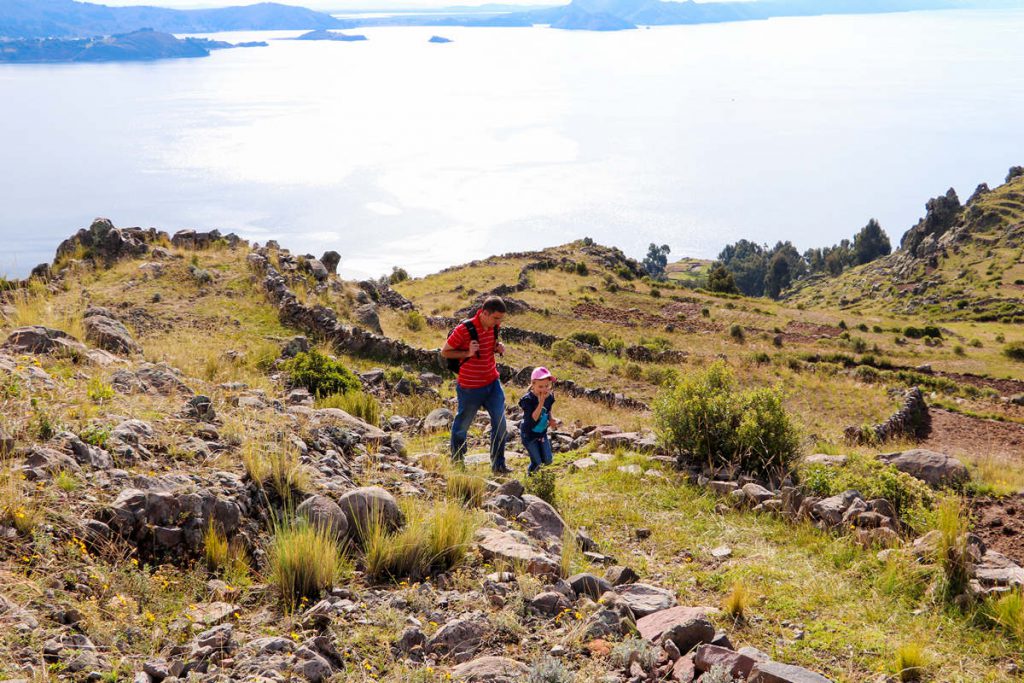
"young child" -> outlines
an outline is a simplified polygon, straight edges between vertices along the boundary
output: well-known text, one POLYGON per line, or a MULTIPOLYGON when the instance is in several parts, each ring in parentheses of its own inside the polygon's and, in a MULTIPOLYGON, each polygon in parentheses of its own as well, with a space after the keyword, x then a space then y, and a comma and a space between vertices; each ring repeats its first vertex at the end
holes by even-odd
POLYGON ((551 409, 555 400, 552 392, 555 379, 546 367, 536 367, 531 374, 531 388, 521 399, 519 404, 525 413, 520 428, 521 437, 530 459, 528 474, 532 474, 542 466, 552 462, 552 447, 546 431, 549 425, 557 427, 560 422, 551 417, 551 409))

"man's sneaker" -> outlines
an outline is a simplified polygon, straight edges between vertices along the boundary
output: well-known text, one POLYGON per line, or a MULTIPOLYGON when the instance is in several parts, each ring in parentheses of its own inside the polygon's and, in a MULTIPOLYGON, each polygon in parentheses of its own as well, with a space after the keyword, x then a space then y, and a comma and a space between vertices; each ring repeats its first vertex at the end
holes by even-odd
POLYGON ((501 466, 492 470, 493 473, 497 475, 504 475, 511 474, 512 470, 506 466, 501 466))

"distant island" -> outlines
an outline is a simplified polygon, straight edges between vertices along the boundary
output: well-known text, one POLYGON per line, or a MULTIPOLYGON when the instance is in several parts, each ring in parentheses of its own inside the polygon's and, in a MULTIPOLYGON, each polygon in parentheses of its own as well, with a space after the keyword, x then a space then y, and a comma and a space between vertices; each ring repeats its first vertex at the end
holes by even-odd
POLYGON ((554 28, 572 30, 610 31, 632 29, 643 26, 716 23, 767 19, 781 17, 890 13, 926 10, 1002 8, 1020 7, 1020 0, 771 0, 728 2, 676 2, 657 0, 572 0, 569 5, 503 13, 462 11, 446 14, 439 12, 355 18, 351 20, 358 26, 394 26, 407 25, 430 26, 520 27, 536 25, 549 25, 554 28))
POLYGON ((505 5, 476 8, 462 7, 340 19, 328 14, 299 7, 270 3, 202 10, 177 10, 146 6, 113 7, 70 0, 0 0, 0 39, 57 38, 85 38, 123 34, 149 27, 158 32, 180 34, 246 30, 309 30, 315 32, 305 40, 345 40, 349 38, 322 37, 327 30, 377 26, 430 26, 519 27, 542 25, 568 30, 615 31, 645 26, 712 23, 758 20, 780 17, 889 13, 923 10, 1009 8, 1020 7, 1021 0, 774 0, 715 2, 644 0, 574 0, 563 6, 520 9, 505 5))
POLYGON ((69 0, 0 0, 0 36, 11 39, 34 38, 87 38, 125 34, 148 27, 158 32, 178 34, 249 30, 302 30, 351 28, 353 24, 324 13, 303 8, 274 3, 263 3, 245 6, 198 10, 178 10, 147 6, 112 7, 69 0))
POLYGON ((312 41, 329 41, 346 42, 363 41, 367 40, 366 36, 361 34, 346 34, 325 30, 315 30, 291 39, 293 40, 312 41))
POLYGON ((211 51, 239 47, 265 47, 267 42, 250 42, 237 44, 201 38, 178 38, 170 34, 145 29, 125 34, 96 38, 42 39, 28 39, 0 42, 0 63, 42 63, 146 61, 174 58, 196 58, 209 56, 211 51))
POLYGON ((435 43, 440 44, 447 43, 451 43, 452 41, 451 39, 440 36, 434 35, 427 41, 430 43, 435 43))

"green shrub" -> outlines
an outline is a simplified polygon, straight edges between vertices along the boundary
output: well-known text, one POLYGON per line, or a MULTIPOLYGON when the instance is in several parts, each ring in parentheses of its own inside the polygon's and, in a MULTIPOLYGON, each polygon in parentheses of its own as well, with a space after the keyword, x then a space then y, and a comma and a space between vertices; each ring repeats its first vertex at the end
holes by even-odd
POLYGON ((360 391, 353 391, 345 394, 334 394, 316 400, 317 408, 335 408, 340 409, 374 426, 380 426, 381 404, 375 397, 360 391))
POLYGON ((578 275, 583 276, 587 276, 589 273, 589 269, 586 262, 581 261, 576 263, 575 267, 575 271, 578 275))
POLYGON ((575 355, 573 359, 574 362, 582 367, 591 368, 595 367, 596 364, 591 354, 587 351, 580 349, 575 355))
POLYGON ((621 338, 615 337, 611 337, 601 341, 601 346, 610 353, 617 354, 621 353, 625 347, 625 343, 621 338))
POLYGON ((735 341, 741 343, 745 342, 745 333, 744 328, 740 325, 735 323, 730 326, 729 333, 730 337, 735 341))
POLYGON ((301 352, 283 364, 288 375, 290 385, 298 387, 305 387, 313 396, 324 397, 334 394, 341 394, 360 389, 361 385, 357 377, 341 363, 316 350, 301 352))
POLYGON ((529 672, 527 676, 526 683, 574 683, 577 676, 570 671, 557 659, 550 655, 543 655, 531 665, 529 672))
POLYGON ((796 460, 800 441, 798 431, 783 406, 780 391, 771 389, 738 390, 733 374, 723 362, 718 361, 705 370, 684 377, 671 388, 661 392, 654 403, 655 426, 663 443, 690 463, 735 469, 751 474, 778 474, 789 470, 796 460))
POLYGON ((646 381, 654 385, 661 387, 669 386, 678 381, 678 372, 675 368, 658 366, 653 366, 646 369, 644 373, 646 381))
POLYGON ((571 360, 576 356, 577 348, 571 341, 565 340, 560 340, 553 343, 551 347, 551 354, 554 359, 562 361, 567 361, 571 360))
POLYGON ((525 487, 527 492, 538 497, 547 502, 552 506, 556 506, 556 475, 553 469, 549 467, 543 467, 527 478, 525 487))
POLYGON ((867 383, 874 383, 878 382, 880 378, 880 374, 878 370, 868 365, 862 365, 857 367, 854 373, 854 377, 858 380, 867 383))
POLYGON ((933 494, 926 484, 871 456, 852 454, 847 457, 845 465, 804 464, 799 467, 798 474, 803 487, 809 494, 824 497, 836 495, 848 490, 857 490, 867 499, 884 498, 890 502, 903 522, 916 531, 924 531, 929 523, 929 511, 934 502, 933 494))
POLYGON ((79 434, 79 438, 83 441, 91 445, 104 449, 106 449, 111 433, 111 428, 100 425, 89 425, 82 430, 79 434))
POLYGON ((598 334, 591 332, 575 332, 570 337, 571 339, 593 346, 601 346, 601 339, 598 334))
POLYGON ((628 379, 636 381, 641 379, 643 375, 643 369, 638 363, 630 362, 625 364, 623 371, 623 375, 628 379))
POLYGON ((942 334, 938 327, 932 326, 925 326, 920 328, 912 326, 906 326, 903 331, 904 336, 914 339, 927 338, 941 338, 942 334))
POLYGON ((405 316, 405 323, 407 328, 412 331, 419 331, 425 328, 426 322, 425 317, 419 311, 411 310, 405 316))
POLYGON ((92 403, 102 404, 110 401, 115 396, 115 392, 112 386, 107 384, 97 377, 89 378, 87 385, 87 396, 92 403))
POLYGON ((1024 361, 1024 342, 1020 341, 1016 341, 1008 344, 1003 348, 1003 354, 1009 358, 1016 361, 1024 361))

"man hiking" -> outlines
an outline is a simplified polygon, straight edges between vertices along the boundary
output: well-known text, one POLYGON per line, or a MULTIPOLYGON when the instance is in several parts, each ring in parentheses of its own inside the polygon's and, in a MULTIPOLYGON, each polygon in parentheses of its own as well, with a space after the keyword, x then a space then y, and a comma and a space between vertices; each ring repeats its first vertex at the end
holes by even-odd
POLYGON ((478 411, 482 406, 488 413, 491 421, 490 456, 492 471, 496 474, 506 474, 510 472, 505 463, 505 446, 507 435, 505 415, 505 397, 496 365, 495 354, 504 354, 504 347, 497 339, 497 332, 506 312, 506 305, 500 297, 493 296, 486 299, 474 317, 462 322, 452 331, 441 351, 444 358, 459 362, 456 386, 458 409, 451 428, 451 457, 461 464, 465 456, 468 431, 478 411))

